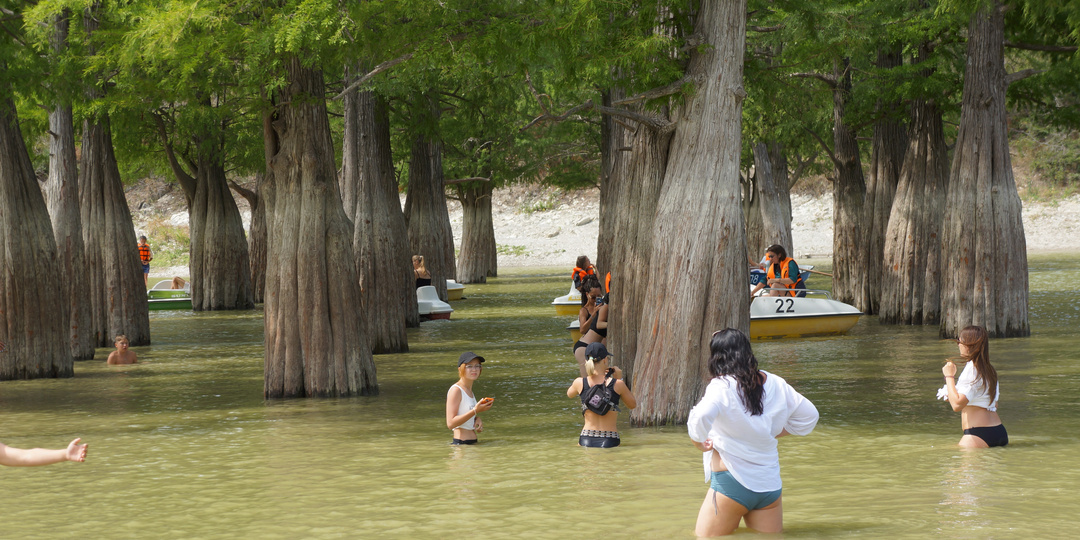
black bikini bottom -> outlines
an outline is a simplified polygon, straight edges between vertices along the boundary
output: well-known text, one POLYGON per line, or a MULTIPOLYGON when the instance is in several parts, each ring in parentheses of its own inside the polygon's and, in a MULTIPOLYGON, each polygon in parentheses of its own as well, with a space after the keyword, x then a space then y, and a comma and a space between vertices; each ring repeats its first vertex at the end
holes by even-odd
POLYGON ((989 427, 975 427, 966 429, 963 431, 965 435, 971 435, 980 438, 990 447, 1004 446, 1008 444, 1008 436, 1006 430, 1002 424, 989 427))

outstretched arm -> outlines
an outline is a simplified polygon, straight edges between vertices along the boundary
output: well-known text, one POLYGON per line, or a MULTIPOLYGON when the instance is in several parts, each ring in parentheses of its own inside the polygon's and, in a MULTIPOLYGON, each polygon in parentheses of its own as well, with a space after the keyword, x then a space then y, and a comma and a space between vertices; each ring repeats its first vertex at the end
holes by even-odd
POLYGON ((81 462, 85 460, 88 444, 78 444, 81 439, 77 438, 70 443, 66 449, 44 449, 38 448, 26 450, 7 446, 0 442, 0 465, 9 466, 19 466, 23 467, 47 465, 67 461, 74 461, 81 462))

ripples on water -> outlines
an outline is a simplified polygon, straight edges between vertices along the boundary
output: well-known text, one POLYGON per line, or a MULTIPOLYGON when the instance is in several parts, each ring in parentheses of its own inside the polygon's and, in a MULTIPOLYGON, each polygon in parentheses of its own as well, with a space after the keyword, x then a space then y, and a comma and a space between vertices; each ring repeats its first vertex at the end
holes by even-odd
MULTIPOLYGON (((18 446, 61 446, 77 434, 91 444, 88 464, 0 470, 0 483, 6 495, 0 537, 218 538, 489 537, 563 538, 585 534, 635 538, 689 537, 705 490, 698 456, 681 427, 622 428, 624 446, 606 451, 575 447, 581 420, 578 404, 564 395, 576 372, 564 317, 555 317, 549 301, 567 290, 564 270, 514 270, 486 285, 469 286, 451 322, 429 322, 409 331, 410 353, 377 356, 380 396, 348 399, 262 401, 262 313, 152 313, 153 346, 137 348, 141 366, 106 367, 107 348, 98 351, 97 360, 77 364, 75 379, 0 383, 1 441, 18 446), (486 414, 481 446, 452 448, 443 422, 445 393, 454 380, 457 354, 470 349, 488 358, 476 392, 496 397, 495 409, 486 414)), ((960 416, 934 398, 943 358, 955 353, 953 344, 939 340, 936 328, 887 327, 868 316, 847 336, 755 342, 761 366, 785 378, 817 404, 823 419, 811 437, 780 440, 787 537, 1063 537, 1078 524, 1074 492, 1080 463, 1075 326, 1080 315, 1080 294, 1059 287, 1080 280, 1077 256, 1031 259, 1031 338, 992 341, 992 355, 1001 377, 1001 413, 1013 442, 1008 448, 981 452, 959 452, 960 416)))

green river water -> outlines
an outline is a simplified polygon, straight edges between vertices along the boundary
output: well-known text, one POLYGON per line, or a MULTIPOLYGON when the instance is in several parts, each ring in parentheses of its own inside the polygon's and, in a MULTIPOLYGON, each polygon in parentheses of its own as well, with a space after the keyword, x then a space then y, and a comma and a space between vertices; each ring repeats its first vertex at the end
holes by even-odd
MULTIPOLYGON (((511 269, 487 285, 468 286, 450 321, 427 322, 409 332, 410 354, 376 356, 380 396, 363 398, 263 401, 262 312, 226 313, 152 312, 152 346, 136 348, 141 365, 106 367, 107 348, 92 361, 77 363, 74 379, 0 382, 0 441, 19 447, 62 447, 76 435, 91 445, 87 463, 0 469, 1 538, 517 538, 690 538, 705 489, 699 452, 690 444, 684 427, 631 428, 620 418, 623 446, 608 451, 575 446, 582 422, 578 402, 564 396, 576 373, 565 317, 555 316, 549 301, 567 292, 567 271, 560 269, 511 269), (447 388, 456 380, 456 357, 466 349, 487 357, 476 393, 497 398, 477 447, 450 447, 443 412, 447 388)), ((822 418, 812 435, 780 440, 786 537, 797 538, 1072 538, 1080 527, 1080 503, 1074 498, 1080 485, 1080 369, 1075 351, 1080 313, 1080 255, 1031 258, 1031 338, 991 341, 991 357, 1000 374, 1000 412, 1012 442, 1004 449, 960 452, 960 416, 935 397, 943 357, 956 354, 955 345, 939 340, 936 328, 882 326, 867 316, 846 336, 754 342, 761 366, 784 377, 817 405, 822 418)))

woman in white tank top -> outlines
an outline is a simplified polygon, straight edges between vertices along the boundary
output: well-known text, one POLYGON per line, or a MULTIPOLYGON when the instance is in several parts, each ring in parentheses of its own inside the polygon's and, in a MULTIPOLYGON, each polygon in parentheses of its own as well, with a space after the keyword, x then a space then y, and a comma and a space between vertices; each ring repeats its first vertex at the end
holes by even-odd
POLYGON ((480 375, 482 370, 481 364, 486 360, 471 352, 465 352, 459 358, 458 365, 459 379, 448 391, 446 405, 446 426, 453 431, 453 437, 452 444, 477 444, 477 434, 483 430, 483 424, 477 414, 489 410, 493 402, 490 397, 477 401, 473 389, 473 384, 480 375))

